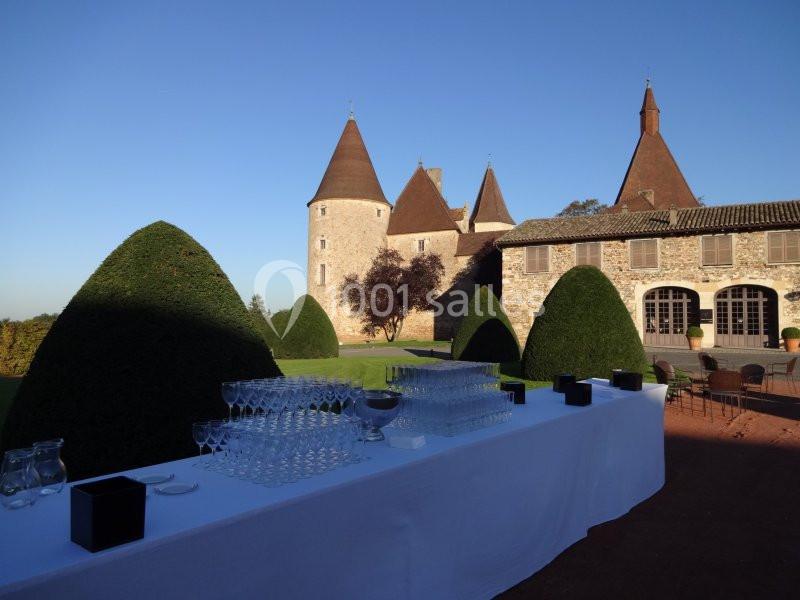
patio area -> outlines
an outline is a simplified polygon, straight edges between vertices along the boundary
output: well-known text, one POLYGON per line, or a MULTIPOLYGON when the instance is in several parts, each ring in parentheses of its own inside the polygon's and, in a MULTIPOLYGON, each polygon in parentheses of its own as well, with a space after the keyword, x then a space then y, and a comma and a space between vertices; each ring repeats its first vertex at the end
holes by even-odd
POLYGON ((665 411, 666 484, 661 491, 620 519, 591 528, 588 537, 572 546, 536 575, 503 594, 502 598, 649 597, 653 598, 696 597, 796 597, 800 583, 800 519, 798 515, 800 447, 800 400, 787 394, 785 384, 778 384, 774 393, 750 405, 752 409, 732 418, 708 418, 671 403, 665 411))

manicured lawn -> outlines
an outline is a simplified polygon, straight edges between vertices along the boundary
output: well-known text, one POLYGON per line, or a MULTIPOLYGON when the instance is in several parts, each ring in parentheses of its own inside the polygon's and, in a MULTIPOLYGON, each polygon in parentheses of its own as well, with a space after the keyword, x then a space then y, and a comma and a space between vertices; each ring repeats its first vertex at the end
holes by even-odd
POLYGON ((6 414, 9 408, 14 395, 22 379, 21 377, 4 377, 0 376, 0 431, 1 433, 6 414))
POLYGON ((406 347, 425 348, 429 348, 446 347, 450 345, 450 341, 415 340, 404 340, 389 342, 376 338, 376 340, 371 342, 342 344, 339 348, 354 348, 377 347, 397 347, 402 348, 406 347))

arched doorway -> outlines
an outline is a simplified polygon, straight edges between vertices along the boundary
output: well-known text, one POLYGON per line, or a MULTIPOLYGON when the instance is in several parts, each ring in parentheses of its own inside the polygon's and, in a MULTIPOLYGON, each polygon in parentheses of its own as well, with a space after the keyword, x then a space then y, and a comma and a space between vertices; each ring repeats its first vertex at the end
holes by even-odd
POLYGON ((727 347, 748 347, 757 348, 777 346, 778 331, 777 306, 777 295, 775 291, 761 286, 742 285, 729 287, 719 291, 715 297, 716 317, 715 334, 715 345, 727 347))
POLYGON ((644 297, 644 344, 655 346, 686 346, 686 327, 699 324, 699 298, 697 293, 692 290, 676 287, 660 287, 648 291, 644 297))

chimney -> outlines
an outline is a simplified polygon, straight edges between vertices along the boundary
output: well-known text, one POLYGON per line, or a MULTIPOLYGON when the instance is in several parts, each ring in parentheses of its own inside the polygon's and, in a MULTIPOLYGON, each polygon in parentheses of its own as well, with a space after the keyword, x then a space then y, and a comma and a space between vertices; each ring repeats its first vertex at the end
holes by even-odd
POLYGON ((425 169, 427 174, 436 186, 440 194, 442 194, 442 169, 435 167, 425 169))
POLYGON ((645 199, 650 205, 654 207, 654 189, 645 189, 643 190, 639 190, 639 195, 645 199))
POLYGON ((670 207, 669 212, 669 225, 672 226, 676 226, 678 221, 677 218, 677 209, 676 207, 673 203, 670 207))

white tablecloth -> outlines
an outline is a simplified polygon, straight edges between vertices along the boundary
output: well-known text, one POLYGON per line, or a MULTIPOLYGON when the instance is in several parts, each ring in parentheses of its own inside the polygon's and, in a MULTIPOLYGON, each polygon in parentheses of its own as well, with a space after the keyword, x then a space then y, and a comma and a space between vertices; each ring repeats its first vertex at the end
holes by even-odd
POLYGON ((428 436, 425 448, 401 451, 380 443, 368 446, 369 460, 286 486, 267 488, 191 467, 193 458, 139 470, 131 473, 176 473, 176 479, 200 482, 198 491, 184 496, 149 496, 147 503, 145 539, 92 555, 69 540, 69 491, 42 499, 32 508, 0 512, 0 595, 18 598, 486 598, 511 587, 543 567, 567 547, 585 536, 589 527, 618 517, 660 489, 664 483, 663 412, 665 386, 647 385, 639 394, 596 387, 591 407, 565 407, 562 396, 545 389, 528 392, 528 405, 515 407, 509 423, 451 438, 428 436))

